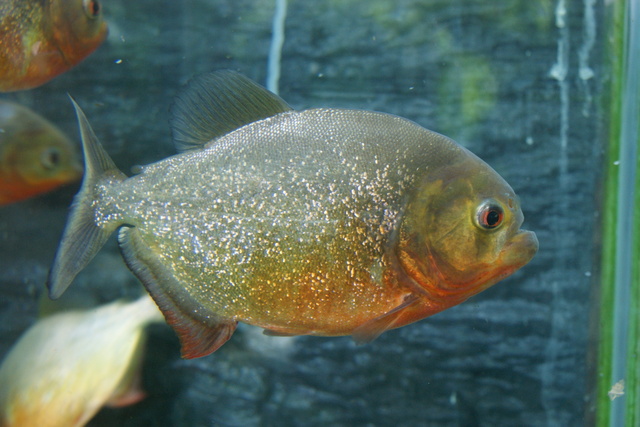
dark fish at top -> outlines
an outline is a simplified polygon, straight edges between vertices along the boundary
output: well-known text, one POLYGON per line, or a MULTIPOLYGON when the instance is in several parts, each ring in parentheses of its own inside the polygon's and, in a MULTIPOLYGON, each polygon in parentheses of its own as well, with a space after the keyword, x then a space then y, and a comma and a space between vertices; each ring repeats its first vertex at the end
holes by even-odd
POLYGON ((29 89, 43 84, 76 65, 95 50, 105 40, 107 33, 107 26, 103 19, 100 3, 96 0, 0 0, 0 91, 4 92, 29 89))
POLYGON ((144 167, 139 175, 128 178, 117 169, 99 143, 81 110, 76 105, 85 151, 86 172, 47 282, 52 298, 58 298, 116 229, 126 263, 144 284, 181 340, 183 357, 192 358, 212 353, 231 337, 238 321, 259 326, 271 335, 351 335, 359 342, 370 341, 386 330, 406 325, 460 303, 526 265, 539 248, 535 233, 519 229, 523 219, 518 199, 509 185, 488 165, 452 140, 402 118, 375 112, 327 108, 293 111, 283 100, 235 72, 225 71, 194 78, 172 108, 173 136, 180 154, 144 167))

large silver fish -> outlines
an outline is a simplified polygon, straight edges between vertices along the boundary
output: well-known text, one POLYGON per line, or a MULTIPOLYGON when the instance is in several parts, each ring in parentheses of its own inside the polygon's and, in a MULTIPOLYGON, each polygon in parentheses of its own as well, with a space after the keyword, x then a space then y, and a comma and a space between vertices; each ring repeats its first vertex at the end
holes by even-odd
POLYGON ((174 138, 180 154, 144 167, 141 173, 128 179, 116 167, 100 145, 81 110, 76 106, 85 150, 86 174, 49 277, 50 296, 58 297, 118 227, 119 241, 126 263, 147 288, 180 338, 184 357, 200 357, 218 349, 233 333, 239 320, 262 327, 271 335, 352 335, 359 341, 369 341, 388 329, 400 327, 460 303, 517 270, 531 259, 539 247, 534 233, 519 229, 523 219, 518 200, 510 186, 483 161, 451 140, 400 117, 375 112, 325 108, 295 111, 279 98, 236 72, 224 71, 194 79, 172 108, 174 138))

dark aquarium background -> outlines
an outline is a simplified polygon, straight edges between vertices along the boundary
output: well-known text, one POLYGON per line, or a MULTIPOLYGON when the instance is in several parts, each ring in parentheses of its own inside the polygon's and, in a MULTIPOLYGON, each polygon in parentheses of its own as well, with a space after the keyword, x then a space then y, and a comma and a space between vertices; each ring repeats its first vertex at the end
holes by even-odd
MULTIPOLYGON (((605 0, 367 0, 287 1, 280 60, 272 51, 275 0, 210 0, 154 1, 102 0, 110 30, 107 42, 77 67, 38 89, 2 95, 31 107, 80 141, 69 93, 82 107, 105 148, 123 172, 174 154, 168 122, 168 110, 177 91, 194 75, 216 69, 235 69, 262 84, 279 71, 279 94, 295 108, 338 107, 374 110, 400 115, 455 139, 485 160, 509 182, 521 199, 526 229, 536 231, 541 248, 532 262, 506 280, 458 306, 404 328, 387 332, 371 344, 357 346, 348 338, 264 337, 258 329, 242 324, 231 340, 212 356, 193 360, 181 360, 177 338, 166 325, 151 326, 143 370, 143 385, 149 396, 137 405, 101 411, 89 426, 583 426, 593 422, 599 265, 602 186, 607 121, 606 88, 611 76, 605 58, 605 0)), ((0 359, 24 331, 36 321, 40 296, 77 184, 40 197, 0 208, 0 359)), ((125 266, 113 237, 65 295, 70 304, 89 306, 139 294, 141 286, 125 266)))

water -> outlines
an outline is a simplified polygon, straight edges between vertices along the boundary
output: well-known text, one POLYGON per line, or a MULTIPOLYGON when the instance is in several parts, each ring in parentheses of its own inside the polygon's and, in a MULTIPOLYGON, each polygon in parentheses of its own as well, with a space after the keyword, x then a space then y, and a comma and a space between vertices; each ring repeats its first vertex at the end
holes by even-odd
MULTIPOLYGON (((595 320, 599 274, 602 166, 605 146, 608 106, 600 104, 610 72, 602 56, 606 45, 603 0, 555 0, 486 2, 481 0, 327 1, 323 2, 240 0, 163 2, 111 0, 103 5, 111 29, 107 42, 81 65, 41 88, 3 96, 26 104, 58 124, 71 135, 78 135, 68 92, 81 104, 101 141, 123 171, 173 155, 167 118, 172 98, 191 75, 230 67, 273 89, 296 109, 324 106, 369 109, 396 114, 454 138, 492 165, 520 195, 527 229, 537 232, 541 250, 530 264, 510 278, 461 305, 407 327, 384 334, 372 344, 357 347, 347 338, 266 338, 250 327, 241 327, 230 342, 212 356, 194 360, 180 360, 177 339, 167 327, 152 328, 142 377, 149 397, 133 407, 103 410, 89 425, 96 426, 326 425, 399 426, 582 426, 594 420, 595 320)), ((72 186, 42 197, 0 209, 0 358, 20 335, 36 319, 38 299, 76 188, 72 186)), ((112 240, 69 289, 88 305, 137 294, 137 283, 122 261, 112 240)))

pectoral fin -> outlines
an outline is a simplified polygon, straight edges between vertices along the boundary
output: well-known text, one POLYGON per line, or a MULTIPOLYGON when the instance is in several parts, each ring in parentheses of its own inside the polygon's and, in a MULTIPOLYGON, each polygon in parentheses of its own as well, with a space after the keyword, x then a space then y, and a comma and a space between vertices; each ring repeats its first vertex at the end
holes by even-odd
POLYGON ((387 330, 394 328, 394 326, 403 315, 406 309, 415 306, 421 299, 417 296, 412 294, 404 298, 405 299, 402 304, 386 313, 371 320, 370 320, 354 330, 352 337, 357 344, 362 344, 370 342, 374 340, 380 335, 387 330))
POLYGON ((145 243, 136 228, 122 227, 119 234, 119 243, 128 266, 143 283, 164 315, 167 322, 174 330, 180 338, 182 357, 189 359, 205 356, 215 351, 231 337, 238 323, 234 320, 221 318, 212 313, 204 312, 200 304, 191 297, 180 282, 175 278, 161 262, 156 255, 145 243))

